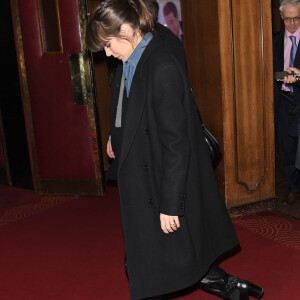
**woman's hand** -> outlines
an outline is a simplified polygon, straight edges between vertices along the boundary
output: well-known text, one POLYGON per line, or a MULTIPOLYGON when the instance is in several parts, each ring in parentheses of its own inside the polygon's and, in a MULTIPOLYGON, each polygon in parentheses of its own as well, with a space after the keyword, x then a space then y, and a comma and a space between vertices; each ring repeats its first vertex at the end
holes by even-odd
MULTIPOLYGON (((299 79, 297 78, 296 78, 292 75, 288 75, 290 76, 286 76, 285 75, 283 83, 284 82, 286 84, 290 84, 294 83, 299 79)), ((300 75, 300 69, 292 67, 289 67, 287 70, 287 72, 291 74, 293 70, 297 75, 300 75)))
POLYGON ((110 158, 115 158, 115 155, 112 149, 111 140, 109 139, 107 143, 107 153, 110 158))
POLYGON ((170 232, 174 232, 178 230, 180 227, 179 217, 177 216, 172 216, 166 215, 161 213, 160 215, 161 229, 162 229, 164 233, 169 234, 170 232))

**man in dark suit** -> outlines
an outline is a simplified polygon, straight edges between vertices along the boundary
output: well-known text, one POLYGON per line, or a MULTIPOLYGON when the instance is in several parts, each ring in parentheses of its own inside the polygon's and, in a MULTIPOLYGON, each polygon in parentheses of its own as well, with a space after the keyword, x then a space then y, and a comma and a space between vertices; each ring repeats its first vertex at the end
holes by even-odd
MULTIPOLYGON (((297 130, 299 117, 299 110, 296 109, 300 102, 300 88, 292 84, 285 84, 281 82, 275 82, 274 87, 274 102, 275 124, 280 160, 283 171, 288 181, 289 191, 288 195, 284 201, 287 204, 293 204, 300 199, 300 171, 295 168, 296 154, 298 139, 298 134, 297 130)), ((300 0, 283 0, 279 9, 286 28, 275 34, 273 38, 273 56, 274 72, 282 71, 286 70, 290 67, 300 68, 300 51, 298 47, 300 36, 300 0)))

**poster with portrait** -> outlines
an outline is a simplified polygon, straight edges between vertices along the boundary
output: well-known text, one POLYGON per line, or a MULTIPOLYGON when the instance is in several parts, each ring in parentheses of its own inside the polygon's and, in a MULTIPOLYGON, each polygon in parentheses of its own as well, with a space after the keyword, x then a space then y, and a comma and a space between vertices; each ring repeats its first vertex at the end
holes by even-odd
POLYGON ((159 7, 158 18, 158 22, 165 26, 166 26, 181 40, 183 39, 182 22, 181 8, 181 4, 180 0, 157 0, 159 7))

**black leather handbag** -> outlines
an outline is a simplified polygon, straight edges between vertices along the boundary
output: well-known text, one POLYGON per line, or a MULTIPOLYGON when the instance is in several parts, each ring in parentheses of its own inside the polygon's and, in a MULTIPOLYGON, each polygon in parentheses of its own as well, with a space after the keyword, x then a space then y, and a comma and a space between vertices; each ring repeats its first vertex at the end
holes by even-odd
POLYGON ((201 119, 201 121, 204 134, 205 141, 207 145, 210 152, 210 156, 213 163, 214 162, 216 158, 220 153, 220 146, 217 140, 211 133, 204 125, 202 121, 201 119))
POLYGON ((220 153, 220 146, 217 140, 205 126, 203 122, 199 111, 197 102, 192 88, 190 88, 196 107, 200 121, 203 130, 204 136, 204 138, 207 145, 210 153, 211 161, 214 162, 219 155, 220 153))

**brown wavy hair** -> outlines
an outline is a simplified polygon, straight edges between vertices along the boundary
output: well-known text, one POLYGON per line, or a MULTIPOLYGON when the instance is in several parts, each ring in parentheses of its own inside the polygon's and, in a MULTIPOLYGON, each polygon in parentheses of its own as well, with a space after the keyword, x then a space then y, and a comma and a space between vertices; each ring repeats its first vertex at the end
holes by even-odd
POLYGON ((94 11, 92 16, 88 22, 86 33, 86 44, 89 49, 94 52, 102 50, 112 36, 125 39, 129 38, 120 34, 121 25, 127 24, 132 27, 134 32, 140 31, 141 35, 143 36, 148 32, 154 32, 155 21, 153 16, 147 8, 145 4, 142 0, 103 0, 100 4, 94 11))

